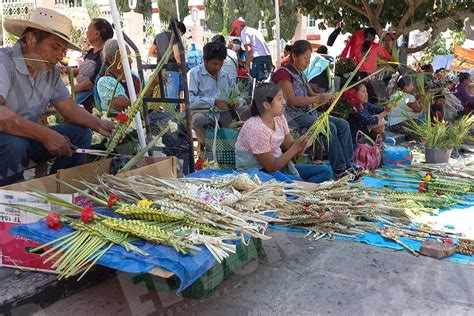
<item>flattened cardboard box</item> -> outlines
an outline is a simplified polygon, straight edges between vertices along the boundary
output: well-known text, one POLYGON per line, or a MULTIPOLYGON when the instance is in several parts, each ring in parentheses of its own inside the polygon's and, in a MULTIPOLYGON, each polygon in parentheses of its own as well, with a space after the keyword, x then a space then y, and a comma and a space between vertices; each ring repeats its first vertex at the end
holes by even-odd
MULTIPOLYGON (((61 179, 81 189, 86 187, 77 181, 84 180, 97 184, 97 177, 110 172, 111 159, 107 159, 99 168, 99 163, 95 162, 63 170, 59 170, 57 174, 6 186, 0 188, 0 203, 18 203, 41 208, 47 210, 56 211, 57 207, 32 196, 27 193, 32 187, 45 192, 58 194, 64 200, 78 204, 85 204, 89 202, 68 187, 58 183, 54 179, 61 179)), ((18 236, 11 236, 9 231, 12 226, 34 222, 40 220, 40 216, 16 210, 7 206, 0 205, 0 266, 40 271, 54 272, 52 266, 54 262, 43 263, 43 259, 38 254, 30 253, 29 250, 40 245, 38 242, 18 236)), ((174 157, 144 157, 137 164, 138 168, 119 175, 125 178, 131 176, 145 174, 162 177, 177 177, 178 160, 174 157)))

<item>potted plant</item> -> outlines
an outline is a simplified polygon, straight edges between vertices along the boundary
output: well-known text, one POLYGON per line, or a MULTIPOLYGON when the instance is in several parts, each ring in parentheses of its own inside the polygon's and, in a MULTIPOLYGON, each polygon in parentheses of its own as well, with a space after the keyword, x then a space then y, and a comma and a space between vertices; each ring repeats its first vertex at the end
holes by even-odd
POLYGON ((407 119, 407 130, 419 136, 424 142, 425 159, 427 163, 444 163, 448 162, 453 149, 458 150, 461 146, 465 138, 470 132, 474 124, 474 115, 470 114, 462 117, 454 123, 450 124, 445 121, 432 121, 428 119, 422 122, 416 121, 412 119, 407 119))

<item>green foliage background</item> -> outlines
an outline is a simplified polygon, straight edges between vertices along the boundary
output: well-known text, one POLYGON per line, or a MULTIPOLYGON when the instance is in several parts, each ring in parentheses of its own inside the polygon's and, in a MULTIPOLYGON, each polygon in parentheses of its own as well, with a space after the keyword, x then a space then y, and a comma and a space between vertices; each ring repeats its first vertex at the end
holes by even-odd
MULTIPOLYGON (((234 20, 240 17, 244 18, 249 26, 257 28, 259 20, 264 20, 268 33, 268 40, 273 39, 272 28, 275 18, 275 9, 273 0, 205 0, 206 12, 206 20, 208 28, 214 32, 226 35, 230 32, 231 25, 234 20)), ((296 1, 286 0, 285 5, 280 8, 281 12, 280 15, 284 17, 281 21, 281 38, 287 40, 292 39, 297 23, 296 17, 297 9, 295 5, 296 1)))

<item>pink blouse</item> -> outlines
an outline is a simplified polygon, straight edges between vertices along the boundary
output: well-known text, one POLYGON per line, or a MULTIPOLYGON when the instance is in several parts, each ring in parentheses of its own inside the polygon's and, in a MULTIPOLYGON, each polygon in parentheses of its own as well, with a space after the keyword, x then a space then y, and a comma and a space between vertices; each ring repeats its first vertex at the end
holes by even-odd
POLYGON ((236 145, 236 149, 254 154, 260 154, 270 152, 272 152, 275 158, 277 158, 282 155, 281 146, 286 136, 289 132, 288 124, 286 119, 283 115, 274 118, 275 126, 275 130, 268 128, 263 122, 259 116, 254 116, 247 120, 241 130, 236 145))

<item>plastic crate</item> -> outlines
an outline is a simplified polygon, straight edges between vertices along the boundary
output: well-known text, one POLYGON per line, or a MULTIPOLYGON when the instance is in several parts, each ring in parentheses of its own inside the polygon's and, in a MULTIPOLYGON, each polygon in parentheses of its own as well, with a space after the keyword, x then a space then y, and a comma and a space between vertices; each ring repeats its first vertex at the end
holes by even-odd
MULTIPOLYGON (((220 263, 215 264, 212 268, 203 275, 191 285, 184 290, 181 294, 185 297, 200 299, 207 298, 212 295, 223 281, 241 267, 250 261, 256 258, 260 255, 262 248, 262 240, 251 238, 248 246, 241 245, 236 247, 236 253, 230 255, 220 263)), ((135 284, 143 282, 148 289, 155 289, 176 292, 179 287, 179 279, 175 276, 165 279, 150 275, 151 274, 139 274, 134 277, 133 280, 135 284)))
POLYGON ((231 255, 227 258, 226 258, 224 263, 225 269, 224 273, 226 278, 231 275, 237 270, 244 265, 250 261, 256 258, 261 254, 262 248, 262 241, 259 239, 251 238, 248 246, 240 246, 236 248, 236 253, 231 255))

